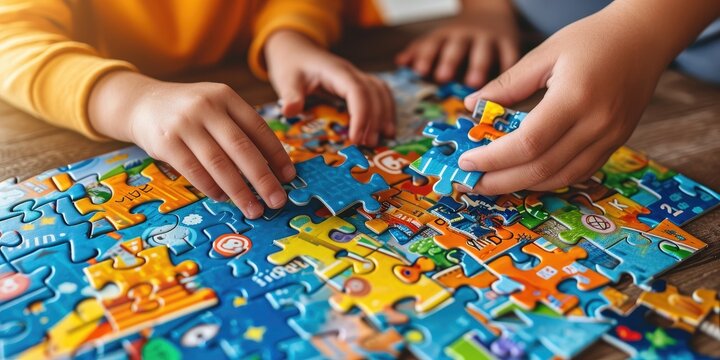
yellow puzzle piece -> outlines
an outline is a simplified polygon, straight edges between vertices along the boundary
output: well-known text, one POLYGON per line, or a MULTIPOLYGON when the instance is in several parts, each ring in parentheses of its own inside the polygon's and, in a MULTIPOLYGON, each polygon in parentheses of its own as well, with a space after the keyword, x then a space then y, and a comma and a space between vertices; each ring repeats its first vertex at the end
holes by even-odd
MULTIPOLYGON (((370 316, 386 313, 393 315, 400 315, 393 308, 396 303, 404 299, 415 299, 414 308, 419 313, 425 313, 433 309, 452 296, 452 292, 422 273, 415 276, 405 276, 401 278, 395 275, 396 268, 409 269, 413 267, 395 254, 383 249, 379 249, 366 257, 374 266, 373 270, 360 273, 354 273, 344 280, 342 293, 334 294, 330 300, 331 305, 339 311, 346 312, 356 306, 370 316), (417 281, 406 281, 412 279, 417 281)), ((419 265, 413 268, 423 271, 428 269, 419 265)))
POLYGON ((267 260, 276 265, 284 265, 296 258, 301 257, 313 266, 317 275, 326 280, 339 274, 352 266, 358 267, 363 265, 363 258, 378 249, 382 244, 364 234, 358 233, 353 225, 337 216, 330 217, 318 224, 312 222, 311 218, 301 214, 290 221, 290 226, 299 231, 297 235, 290 236, 279 240, 275 240, 275 244, 283 249, 268 256, 267 260))
POLYGON ((107 260, 85 268, 85 273, 91 286, 99 290, 111 283, 118 287, 117 295, 100 299, 106 310, 108 319, 118 331, 129 331, 136 330, 172 319, 197 310, 209 307, 217 303, 217 298, 213 290, 207 288, 191 291, 182 284, 179 278, 193 276, 200 270, 195 262, 187 260, 175 265, 170 260, 167 246, 158 246, 139 251, 136 255, 144 260, 141 264, 131 267, 117 268, 114 260, 107 260))

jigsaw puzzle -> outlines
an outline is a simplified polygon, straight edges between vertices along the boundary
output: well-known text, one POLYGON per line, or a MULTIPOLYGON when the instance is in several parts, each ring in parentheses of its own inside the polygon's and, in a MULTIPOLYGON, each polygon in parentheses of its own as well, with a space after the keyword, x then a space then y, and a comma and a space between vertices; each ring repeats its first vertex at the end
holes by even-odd
POLYGON ((484 145, 520 127, 526 114, 483 99, 472 114, 465 110, 461 99, 473 90, 454 82, 440 87, 425 82, 407 69, 379 74, 393 89, 398 109, 398 138, 373 149, 353 147, 347 139, 349 118, 342 102, 310 101, 301 116, 284 118, 277 103, 257 107, 297 165, 298 178, 287 189, 291 201, 282 210, 267 209, 261 218, 249 221, 232 203, 209 200, 167 164, 149 158, 140 148, 132 147, 48 171, 28 179, 0 181, 0 358, 206 358, 319 359, 371 358, 470 359, 488 358, 529 359, 571 358, 602 338, 633 357, 702 357, 689 342, 698 331, 720 339, 720 302, 716 291, 701 288, 686 296, 657 277, 708 246, 679 227, 720 204, 718 193, 627 148, 620 148, 591 180, 548 193, 521 192, 494 197, 463 193, 459 186, 472 189, 482 174, 459 170, 457 162, 462 152, 484 145), (612 285, 627 276, 645 291, 635 303, 612 285), (650 314, 667 318, 668 326, 648 321, 650 314))

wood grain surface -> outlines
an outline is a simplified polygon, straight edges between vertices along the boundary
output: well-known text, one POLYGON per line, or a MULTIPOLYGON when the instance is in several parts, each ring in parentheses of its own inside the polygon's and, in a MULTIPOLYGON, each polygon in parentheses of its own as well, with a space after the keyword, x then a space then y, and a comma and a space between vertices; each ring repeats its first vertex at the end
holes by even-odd
MULTIPOLYGON (((689 78, 670 70, 663 75, 656 92, 641 121, 627 145, 647 153, 651 158, 716 190, 720 190, 720 89, 689 78)), ((73 132, 51 126, 0 102, 0 180, 11 177, 26 178, 45 170, 105 153, 129 145, 118 142, 92 142, 73 132)), ((375 71, 392 69, 394 56, 411 38, 443 22, 436 21, 389 29, 349 30, 342 44, 336 47, 337 52, 347 57, 364 70, 375 71)), ((717 209, 687 225, 683 228, 710 244, 708 248, 662 276, 685 293, 704 286, 720 292, 720 209, 717 209)), ((215 68, 199 70, 169 79, 183 82, 210 81, 227 83, 252 105, 276 100, 276 96, 269 85, 252 77, 242 59, 235 59, 215 68)), ((606 359, 625 358, 625 354, 607 344, 600 342, 583 353, 580 357, 590 359, 606 359)), ((720 343, 699 335, 694 342, 702 352, 720 357, 720 343)), ((617 287, 634 297, 640 291, 625 278, 617 287)), ((528 111, 539 99, 538 95, 516 107, 528 111)))

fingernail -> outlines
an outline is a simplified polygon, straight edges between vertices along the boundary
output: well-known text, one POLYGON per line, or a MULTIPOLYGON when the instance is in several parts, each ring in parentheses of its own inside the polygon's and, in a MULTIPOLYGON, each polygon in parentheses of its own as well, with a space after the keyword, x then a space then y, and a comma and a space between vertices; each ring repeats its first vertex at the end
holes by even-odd
POLYGON ((288 165, 283 168, 282 173, 283 178, 287 180, 290 180, 294 178, 296 174, 295 167, 292 165, 288 165))
POLYGON ((253 219, 257 218, 261 216, 263 212, 263 209, 261 205, 256 202, 251 202, 246 206, 245 213, 246 217, 253 219))
POLYGON ((270 204, 269 205, 274 208, 278 208, 284 205, 285 201, 287 197, 286 193, 283 191, 277 191, 270 195, 269 200, 270 204))
POLYGON ((228 195, 223 193, 214 199, 218 202, 224 202, 229 200, 229 196, 228 195))

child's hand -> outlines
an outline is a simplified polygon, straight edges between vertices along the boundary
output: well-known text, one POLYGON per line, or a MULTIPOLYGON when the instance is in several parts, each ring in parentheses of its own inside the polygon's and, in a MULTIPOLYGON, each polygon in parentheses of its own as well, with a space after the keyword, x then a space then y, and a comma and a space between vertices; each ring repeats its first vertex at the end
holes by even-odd
POLYGON ((390 89, 382 80, 362 72, 345 60, 338 57, 319 47, 306 37, 290 30, 282 30, 271 35, 265 46, 265 55, 270 79, 284 105, 282 111, 285 116, 294 116, 303 110, 305 95, 321 90, 325 90, 346 100, 350 117, 350 126, 349 137, 352 142, 369 146, 377 146, 380 134, 385 137, 393 137, 395 130, 395 113, 393 99, 390 89))
POLYGON ((245 182, 250 183, 269 207, 278 208, 286 204, 287 196, 279 181, 290 181, 295 175, 295 170, 282 145, 262 118, 239 96, 228 86, 215 83, 184 84, 163 82, 130 72, 118 72, 105 76, 95 87, 90 97, 89 112, 92 125, 100 133, 120 140, 134 142, 146 151, 151 157, 165 161, 174 167, 202 192, 215 199, 222 200, 229 198, 239 207, 248 218, 256 218, 263 214, 263 207, 245 182))
POLYGON ((519 59, 518 31, 511 3, 506 0, 488 0, 476 1, 463 1, 463 14, 448 25, 439 28, 415 40, 396 57, 396 64, 411 67, 422 76, 429 76, 434 68, 434 79, 439 82, 448 82, 455 78, 458 68, 467 60, 467 70, 463 81, 468 85, 476 88, 485 84, 492 66, 497 61, 501 71, 505 71, 519 59))
POLYGON ((591 177, 606 161, 613 151, 627 140, 636 126, 653 93, 661 73, 673 57, 658 45, 663 41, 647 31, 639 31, 632 16, 608 13, 604 11, 567 26, 524 57, 517 64, 481 89, 465 99, 466 106, 472 110, 479 98, 485 98, 508 106, 526 98, 542 88, 547 87, 547 91, 539 104, 531 111, 517 130, 485 146, 466 152, 460 159, 461 169, 487 172, 473 191, 485 194, 500 194, 526 189, 547 191, 559 188, 591 177))

